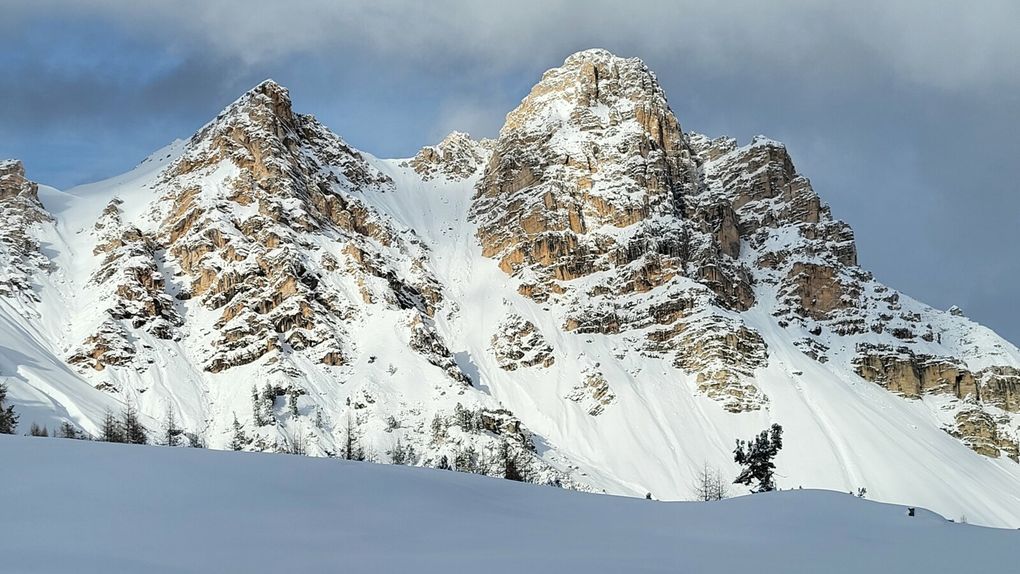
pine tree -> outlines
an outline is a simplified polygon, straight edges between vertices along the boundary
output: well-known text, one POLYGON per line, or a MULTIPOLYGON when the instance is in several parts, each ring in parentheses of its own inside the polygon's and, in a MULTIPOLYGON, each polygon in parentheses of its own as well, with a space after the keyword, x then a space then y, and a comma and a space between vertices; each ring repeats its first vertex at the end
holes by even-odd
POLYGON ((163 422, 160 440, 161 445, 174 447, 180 445, 180 438, 184 430, 177 426, 176 417, 174 411, 173 406, 168 404, 165 417, 163 422))
POLYGON ((233 420, 233 434, 230 446, 233 451, 242 451, 250 442, 244 431, 242 426, 237 419, 235 413, 233 420))
POLYGON ((206 448, 206 443, 204 438, 196 433, 184 433, 184 435, 188 440, 189 444, 187 445, 191 448, 197 448, 202 449, 206 448))
POLYGON ((125 442, 124 434, 122 431, 120 423, 114 416, 111 411, 107 410, 100 430, 99 440, 104 442, 121 443, 125 442))
POLYGON ((350 400, 348 398, 348 407, 346 417, 345 442, 342 457, 347 460, 365 461, 365 453, 358 440, 356 425, 350 404, 350 400))
POLYGON ((61 438, 72 439, 86 439, 85 433, 77 429, 74 425, 67 421, 63 421, 57 430, 55 431, 54 436, 61 438))
POLYGON ((299 394, 295 390, 291 390, 288 394, 288 406, 290 413, 292 417, 297 417, 299 413, 298 406, 298 400, 299 394))
POLYGON ((469 444, 467 447, 458 451, 455 457, 454 463, 457 471, 473 473, 478 473, 478 453, 474 446, 469 444))
POLYGON ((261 427, 267 424, 264 414, 263 402, 260 397, 257 387, 253 384, 252 389, 252 399, 253 421, 256 427, 261 427))
POLYGON ((455 405, 453 418, 454 424, 461 427, 464 431, 469 432, 476 430, 478 431, 474 412, 464 407, 460 402, 455 405))
POLYGON ((432 437, 433 443, 441 443, 447 436, 448 423, 447 423, 446 419, 439 414, 436 414, 433 419, 431 425, 432 437))
POLYGON ((266 424, 274 424, 276 421, 274 407, 275 409, 276 392, 274 388, 267 382, 262 392, 262 397, 264 417, 266 424))
POLYGON ((404 465, 406 462, 406 456, 400 439, 398 438, 395 444, 393 449, 388 453, 390 455, 392 464, 400 465, 404 465))
POLYGON ((36 437, 48 437, 49 435, 48 430, 45 426, 41 427, 36 423, 32 422, 30 427, 30 431, 29 435, 36 437))
POLYGON ((734 452, 734 461, 744 468, 734 481, 735 484, 743 484, 748 486, 757 485, 752 488, 752 492, 763 492, 775 490, 774 474, 775 468, 773 461, 782 446, 782 427, 778 424, 773 424, 770 429, 764 430, 756 437, 750 441, 737 440, 734 452))
POLYGON ((0 434, 15 434, 17 428, 19 416, 14 410, 13 405, 3 406, 7 401, 7 396, 8 388, 6 382, 0 382, 0 434))
POLYGON ((147 431, 139 420, 137 411, 133 404, 129 402, 122 414, 122 425, 124 441, 130 444, 146 444, 148 441, 147 431))

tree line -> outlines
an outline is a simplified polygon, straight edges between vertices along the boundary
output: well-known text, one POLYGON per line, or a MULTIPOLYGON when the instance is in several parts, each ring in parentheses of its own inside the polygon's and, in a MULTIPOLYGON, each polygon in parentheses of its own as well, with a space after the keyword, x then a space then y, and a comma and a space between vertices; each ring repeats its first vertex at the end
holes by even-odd
MULTIPOLYGON (((168 405, 162 425, 154 437, 141 421, 137 409, 129 402, 118 416, 107 410, 97 436, 92 437, 66 420, 52 432, 53 437, 131 444, 148 444, 154 438, 157 445, 180 446, 186 439, 191 447, 204 447, 202 440, 179 427, 174 409, 168 405)), ((748 441, 737 439, 733 459, 742 469, 732 483, 751 487, 754 493, 776 490, 774 460, 783 446, 781 425, 774 424, 748 441)), ((528 481, 528 464, 510 446, 504 437, 491 459, 471 446, 458 450, 453 457, 441 455, 434 463, 437 468, 484 474, 495 474, 511 480, 528 481)), ((729 495, 728 488, 719 471, 705 464, 699 472, 692 487, 695 499, 703 501, 721 500, 729 495)), ((478 413, 467 410, 458 404, 451 421, 438 415, 432 422, 433 441, 441 441, 451 423, 467 430, 478 430, 481 425, 478 413)), ((275 423, 274 404, 277 394, 268 384, 262 391, 252 388, 253 419, 257 427, 275 423)), ((346 432, 340 457, 349 460, 366 460, 366 452, 360 445, 356 425, 349 407, 346 419, 346 432)), ((0 434, 15 434, 20 416, 7 401, 8 385, 0 381, 0 434)), ((411 444, 404 444, 398 439, 394 448, 388 453, 393 464, 415 464, 419 456, 411 444)), ((253 442, 247 435, 235 415, 230 449, 238 451, 243 450, 253 442)), ((306 439, 303 434, 289 444, 286 452, 306 455, 306 439)), ((51 436, 49 429, 33 422, 28 434, 32 436, 51 436)), ((287 394, 290 413, 297 416, 297 393, 287 394)))
MULTIPOLYGON (((193 447, 205 447, 201 438, 194 434, 185 432, 178 423, 176 413, 172 406, 168 406, 160 428, 153 432, 142 423, 137 408, 129 401, 118 415, 107 409, 97 435, 93 436, 68 421, 63 421, 53 431, 32 421, 27 435, 39 437, 50 437, 130 444, 155 444, 163 446, 180 446, 184 444, 193 447)), ((8 385, 0 382, 0 434, 16 434, 20 416, 11 405, 7 404, 8 385)))

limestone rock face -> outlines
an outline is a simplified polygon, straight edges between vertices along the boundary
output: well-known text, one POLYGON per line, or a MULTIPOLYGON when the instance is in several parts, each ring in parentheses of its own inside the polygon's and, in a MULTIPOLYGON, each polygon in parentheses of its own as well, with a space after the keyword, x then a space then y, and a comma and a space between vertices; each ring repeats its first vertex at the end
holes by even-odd
POLYGON ((466 179, 483 167, 493 144, 492 140, 475 141, 467 134, 460 132, 452 132, 437 145, 424 147, 413 158, 402 164, 410 167, 426 181, 439 177, 443 177, 454 181, 466 179))
MULTIPOLYGON (((174 338, 173 327, 182 323, 173 300, 192 300, 216 316, 204 369, 216 373, 269 356, 274 363, 292 351, 303 351, 325 365, 342 365, 353 344, 344 325, 354 312, 345 301, 355 286, 360 297, 428 316, 441 298, 437 282, 424 268, 425 253, 415 240, 400 238, 397 231, 348 191, 363 188, 384 188, 390 181, 313 118, 293 113, 286 89, 266 81, 241 98, 192 138, 182 156, 164 171, 158 185, 163 200, 152 210, 158 226, 147 233, 121 223, 116 202, 112 202, 96 225, 104 261, 92 280, 97 284, 116 284, 116 297, 107 312, 113 319, 130 320, 132 328, 145 327, 160 338, 174 338), (411 273, 398 275, 383 252, 389 250, 406 261, 411 273), (323 261, 347 269, 347 284, 331 279, 323 261), (175 268, 174 286, 169 291, 159 268, 175 268)), ((79 356, 95 355, 86 349, 79 356)))
POLYGON ((521 273, 525 267, 541 271, 541 282, 569 280, 635 260, 649 252, 665 251, 678 256, 684 247, 676 231, 657 248, 631 244, 643 239, 652 219, 674 216, 681 208, 682 190, 694 187, 695 167, 680 128, 651 72, 639 60, 625 60, 597 50, 573 55, 559 68, 548 71, 520 106, 508 115, 478 189, 474 210, 485 255, 497 258, 507 273, 521 273))
POLYGON ((41 252, 39 240, 32 234, 32 229, 52 220, 38 199, 38 184, 27 179, 22 162, 15 160, 0 160, 0 216, 4 224, 0 227, 0 297, 18 299, 28 302, 38 302, 38 296, 32 287, 37 283, 33 276, 40 272, 46 272, 50 267, 50 260, 41 252))
POLYGON ((508 371, 536 366, 548 367, 555 363, 555 358, 551 347, 533 323, 524 319, 518 315, 511 315, 501 323, 498 331, 491 338, 491 348, 500 368, 508 371))
POLYGON ((602 374, 596 371, 591 371, 584 374, 582 381, 572 389, 570 394, 566 398, 582 405, 590 416, 597 416, 603 413, 608 405, 612 403, 616 397, 612 392, 607 381, 602 374))
POLYGON ((874 347, 866 344, 858 345, 858 357, 855 361, 857 373, 864 379, 881 384, 887 388, 908 397, 917 398, 926 393, 950 393, 960 399, 981 399, 981 393, 973 374, 950 358, 916 354, 906 347, 902 347, 895 349, 885 346, 874 347))
MULTIPOLYGON (((90 316, 74 330, 86 333, 66 357, 100 390, 127 396, 140 395, 161 382, 168 364, 203 383, 193 392, 199 397, 252 392, 248 449, 294 451, 296 440, 309 440, 319 454, 335 456, 339 444, 347 458, 367 457, 365 444, 356 453, 348 446, 377 427, 401 440, 372 454, 408 464, 451 467, 492 474, 504 472, 498 455, 511 458, 525 479, 587 489, 536 455, 531 435, 520 421, 475 390, 436 325, 436 309, 446 304, 441 283, 431 270, 431 252, 414 232, 382 214, 365 197, 394 193, 394 181, 312 117, 294 113, 287 90, 268 80, 244 95, 182 145, 175 158, 147 183, 152 200, 131 221, 125 216, 126 204, 119 196, 111 199, 87 233, 93 242, 96 264, 87 288, 97 293, 90 316), (348 399, 337 416, 336 389, 346 384, 363 390, 342 392, 348 399), (404 394, 385 393, 380 399, 378 388, 410 389, 404 394), (285 400, 287 415, 276 409, 285 400)), ((409 164, 423 176, 464 177, 481 166, 484 147, 456 133, 409 164)), ((511 334, 520 338, 503 344, 522 366, 553 364, 552 349, 521 322, 511 334), (534 343, 519 357, 513 343, 534 343)))
POLYGON ((647 331, 648 351, 668 355, 699 379, 710 396, 723 396, 733 410, 758 408, 763 399, 748 379, 755 366, 763 366, 767 355, 750 328, 722 317, 725 310, 746 310, 754 304, 753 277, 740 262, 741 230, 732 203, 707 196, 701 160, 669 107, 655 77, 640 60, 619 58, 600 49, 571 55, 562 67, 550 70, 506 120, 481 179, 472 210, 484 255, 497 259, 502 270, 520 280, 520 292, 538 301, 558 304, 563 310, 565 331, 617 334, 635 330, 647 331), (704 308, 668 302, 694 300, 720 313, 713 321, 698 318, 696 327, 684 318, 704 308), (720 366, 704 373, 697 369, 709 363, 720 366), (704 335, 719 343, 695 342, 704 335), (749 400, 734 400, 734 395, 747 396, 749 400), (656 313, 651 322, 644 311, 656 313), (722 365, 732 358, 733 368, 722 365))
POLYGON ((287 90, 269 80, 245 94, 187 141, 170 144, 127 174, 62 193, 40 187, 46 211, 18 162, 0 162, 0 344, 30 358, 3 362, 18 369, 12 397, 54 404, 54 416, 95 432, 104 409, 131 400, 156 429, 168 406, 179 411, 181 425, 216 448, 293 452, 446 468, 590 490, 683 499, 694 464, 732 470, 732 440, 776 421, 791 432, 783 457, 784 483, 838 489, 868 487, 887 499, 912 500, 941 512, 979 514, 990 524, 1020 520, 1020 505, 1014 499, 1020 419, 1020 349, 953 309, 936 310, 880 283, 858 264, 854 232, 830 212, 783 144, 761 136, 747 142, 683 131, 653 73, 640 61, 589 49, 547 72, 509 116, 496 140, 477 142, 458 132, 406 159, 383 160, 354 149, 312 117, 294 112, 287 90))
POLYGON ((1020 461, 1020 443, 1015 435, 1006 434, 1003 430, 1004 424, 1008 424, 1008 420, 1004 417, 998 420, 986 411, 976 408, 958 412, 955 417, 955 427, 949 431, 961 439, 969 447, 980 454, 994 458, 1004 455, 1016 462, 1020 461))
POLYGON ((950 432, 963 439, 970 448, 983 455, 997 457, 1002 453, 1017 461, 1018 454, 1017 429, 1010 414, 1020 412, 1020 403, 1017 399, 1020 388, 1020 370, 1012 367, 990 367, 975 374, 957 359, 916 353, 907 347, 894 348, 882 345, 859 344, 854 364, 857 374, 866 380, 877 383, 892 391, 915 400, 926 395, 948 395, 956 399, 955 423, 950 432))

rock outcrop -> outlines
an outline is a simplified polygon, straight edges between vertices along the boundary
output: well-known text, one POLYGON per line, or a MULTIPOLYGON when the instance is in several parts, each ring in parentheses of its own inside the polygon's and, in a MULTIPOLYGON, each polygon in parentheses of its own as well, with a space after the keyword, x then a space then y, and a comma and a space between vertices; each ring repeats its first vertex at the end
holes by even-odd
POLYGON ((477 190, 473 211, 484 255, 497 259, 502 270, 520 280, 520 292, 540 302, 548 301, 563 305, 567 332, 615 334, 633 330, 649 330, 650 349, 674 356, 677 364, 698 378, 698 385, 712 396, 722 397, 731 410, 756 409, 763 400, 749 379, 755 367, 764 365, 766 355, 751 328, 724 317, 726 310, 746 310, 754 304, 753 279, 740 261, 740 232, 735 213, 729 203, 703 199, 707 186, 698 156, 669 107, 655 77, 640 60, 619 58, 602 50, 590 50, 570 56, 561 67, 549 71, 505 122, 477 190), (671 300, 696 300, 720 311, 714 320, 682 321, 699 308, 665 310, 671 300), (644 314, 650 301, 656 309, 653 322, 644 314), (707 363, 720 366, 709 371, 698 370, 707 363), (732 358, 736 366, 727 368, 723 357, 732 358), (714 343, 700 342, 707 335, 714 343))
POLYGON ((401 164, 411 167, 425 181, 440 177, 455 181, 462 180, 475 174, 483 167, 493 142, 489 140, 474 141, 469 135, 461 132, 452 132, 437 145, 424 147, 411 159, 401 164))
POLYGON ((0 217, 3 221, 0 231, 0 297, 20 299, 30 303, 39 301, 35 288, 37 273, 49 270, 51 266, 49 259, 41 251, 39 242, 32 229, 53 220, 38 199, 38 184, 27 179, 22 162, 15 160, 0 160, 0 217))
POLYGON ((499 329, 491 338, 491 349, 500 368, 511 371, 521 368, 536 367, 548 367, 556 363, 552 348, 533 323, 515 314, 509 316, 500 324, 499 329))
MULTIPOLYGON (((193 136, 149 184, 153 198, 137 224, 124 219, 124 201, 113 197, 90 230, 97 264, 88 288, 100 294, 90 323, 76 329, 87 333, 67 357, 101 390, 131 396, 148 391, 147 380, 158 380, 169 363, 184 361, 185 369, 197 368, 209 386, 253 385, 251 415, 234 410, 234 416, 249 421, 246 449, 303 452, 312 446, 318 454, 382 460, 449 468, 458 463, 468 471, 500 475, 510 459, 521 479, 587 489, 536 455, 532 437, 520 421, 475 391, 436 326, 435 313, 445 302, 441 284, 430 269, 430 251, 412 230, 401 227, 366 201, 364 195, 393 193, 392 180, 312 117, 293 112, 287 90, 268 80, 244 95, 193 136), (321 408, 335 401, 332 388, 350 384, 366 390, 348 393, 342 415, 321 408), (378 356, 365 351, 383 344, 380 329, 388 340, 389 362, 377 367, 378 356), (459 409, 471 409, 478 419, 451 430, 459 409), (378 400, 378 388, 389 385, 413 390, 378 400), (368 443, 374 428, 385 426, 385 440, 368 443), (372 371, 372 385, 359 382, 372 371)), ((457 133, 413 164, 417 170, 456 179, 481 166, 478 144, 457 133)), ((514 334, 536 344, 517 360, 524 366, 553 364, 552 349, 522 323, 514 334)))
POLYGON ((611 390, 608 383, 602 374, 596 371, 585 372, 582 381, 572 389, 566 398, 580 404, 590 416, 597 416, 603 413, 608 405, 614 401, 616 396, 611 390))
POLYGON ((166 147, 128 174, 55 197, 52 220, 18 162, 0 162, 0 328, 5 342, 40 364, 73 365, 41 372, 18 356, 18 372, 67 413, 98 413, 115 400, 130 401, 151 418, 175 408, 189 433, 213 447, 300 453, 453 469, 570 487, 673 498, 685 497, 692 464, 731 465, 731 444, 765 422, 780 422, 793 433, 783 456, 790 481, 828 488, 857 488, 881 476, 883 495, 961 507, 990 493, 1012 493, 1020 422, 1020 350, 964 316, 960 309, 936 310, 883 285, 858 265, 854 232, 835 218, 781 143, 759 136, 745 143, 683 131, 653 73, 640 61, 589 49, 547 72, 509 116, 496 140, 477 142, 458 132, 406 159, 382 160, 354 149, 314 118, 294 112, 287 90, 268 80, 246 93, 188 140, 166 147), (983 456, 1003 458, 993 464, 958 447, 962 443, 983 456), (833 456, 817 457, 817 445, 830 445, 833 456), (891 477, 887 467, 911 469, 891 477))

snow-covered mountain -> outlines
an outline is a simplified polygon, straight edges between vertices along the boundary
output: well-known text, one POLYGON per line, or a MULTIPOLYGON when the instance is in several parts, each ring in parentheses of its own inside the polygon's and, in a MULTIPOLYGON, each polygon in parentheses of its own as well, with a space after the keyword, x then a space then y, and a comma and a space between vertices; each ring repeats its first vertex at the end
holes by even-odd
POLYGON ((671 499, 689 497, 694 476, 706 463, 734 476, 733 443, 778 421, 786 430, 786 444, 777 462, 780 486, 867 491, 873 499, 916 504, 985 524, 1019 527, 1020 350, 956 310, 938 311, 881 284, 857 264, 853 232, 832 215, 780 143, 760 137, 746 144, 683 131, 654 76, 640 61, 588 49, 545 73, 493 140, 476 141, 459 132, 407 159, 381 160, 351 147, 313 118, 293 112, 287 90, 268 80, 244 95, 188 140, 172 143, 120 177, 64 191, 33 184, 19 162, 0 162, 0 207, 8 223, 0 235, 0 376, 7 376, 22 425, 71 423, 95 434, 104 413, 131 401, 155 429, 170 407, 187 432, 218 449, 239 441, 245 450, 284 450, 462 470, 588 490, 671 499))

